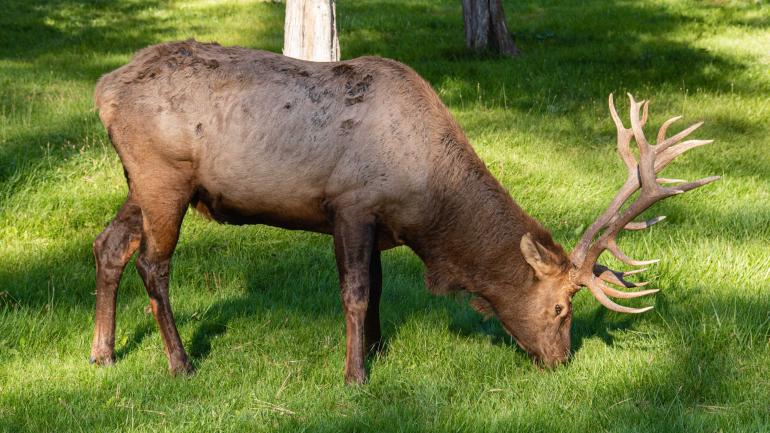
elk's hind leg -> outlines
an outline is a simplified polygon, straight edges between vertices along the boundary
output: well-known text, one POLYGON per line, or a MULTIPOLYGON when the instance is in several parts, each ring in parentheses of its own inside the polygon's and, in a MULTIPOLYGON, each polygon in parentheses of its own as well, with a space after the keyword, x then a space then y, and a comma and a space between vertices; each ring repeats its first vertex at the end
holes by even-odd
POLYGON ((142 239, 139 255, 136 262, 137 269, 143 281, 150 300, 150 305, 159 328, 167 356, 171 374, 192 373, 193 368, 189 361, 178 333, 169 300, 168 289, 171 258, 178 240, 180 228, 189 200, 189 196, 172 197, 166 192, 157 192, 148 197, 164 197, 164 200, 148 200, 141 203, 143 216, 142 239))
POLYGON ((90 362, 102 365, 108 365, 114 363, 115 321, 115 311, 118 286, 125 266, 138 247, 141 239, 142 216, 140 208, 129 197, 108 226, 94 241, 93 248, 96 264, 96 298, 95 329, 90 358, 90 362))

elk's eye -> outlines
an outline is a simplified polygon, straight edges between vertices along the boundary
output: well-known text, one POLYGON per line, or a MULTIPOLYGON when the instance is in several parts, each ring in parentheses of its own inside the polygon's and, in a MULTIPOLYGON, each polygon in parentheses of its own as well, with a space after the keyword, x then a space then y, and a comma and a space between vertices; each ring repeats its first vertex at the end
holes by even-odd
POLYGON ((556 304, 555 307, 555 313, 557 316, 560 315, 563 309, 563 306, 559 304, 556 304))

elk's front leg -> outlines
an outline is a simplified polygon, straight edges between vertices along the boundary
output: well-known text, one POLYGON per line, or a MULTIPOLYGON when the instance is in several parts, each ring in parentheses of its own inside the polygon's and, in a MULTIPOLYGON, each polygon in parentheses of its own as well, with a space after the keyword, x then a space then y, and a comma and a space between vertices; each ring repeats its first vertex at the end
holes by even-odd
POLYGON ((379 309, 382 287, 381 255, 375 239, 371 257, 369 274, 370 278, 370 286, 368 304, 365 321, 365 332, 366 348, 369 353, 381 350, 381 325, 379 313, 379 309))
POLYGON ((334 228, 334 239, 335 251, 346 323, 346 340, 345 383, 362 383, 367 379, 364 367, 365 347, 365 326, 370 287, 370 268, 373 250, 376 246, 374 240, 374 217, 360 212, 339 212, 335 215, 334 228))

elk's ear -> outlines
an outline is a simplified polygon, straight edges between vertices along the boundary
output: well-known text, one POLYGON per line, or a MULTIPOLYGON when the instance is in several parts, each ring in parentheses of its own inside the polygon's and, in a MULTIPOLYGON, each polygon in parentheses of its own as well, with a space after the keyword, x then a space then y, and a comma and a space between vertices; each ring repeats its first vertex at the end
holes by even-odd
POLYGON ((474 296, 469 302, 472 308, 482 315, 485 321, 494 316, 494 311, 491 305, 488 301, 483 298, 476 296, 474 296))
POLYGON ((537 277, 540 278, 551 275, 555 275, 561 271, 561 267, 558 258, 555 254, 533 239, 530 233, 526 233, 522 238, 520 244, 520 248, 524 258, 533 269, 537 277))

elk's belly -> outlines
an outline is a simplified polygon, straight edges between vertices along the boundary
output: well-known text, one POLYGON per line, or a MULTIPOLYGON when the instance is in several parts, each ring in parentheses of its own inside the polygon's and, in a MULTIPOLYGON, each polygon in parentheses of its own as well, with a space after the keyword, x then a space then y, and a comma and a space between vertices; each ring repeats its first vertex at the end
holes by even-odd
MULTIPOLYGON (((224 194, 210 192, 204 187, 198 187, 192 199, 191 204, 197 211, 206 217, 221 223, 238 225, 255 224, 263 224, 288 229, 309 231, 329 234, 333 233, 333 223, 324 210, 322 197, 305 197, 302 201, 295 196, 284 196, 283 201, 275 201, 275 197, 266 196, 255 197, 247 203, 238 201, 224 194)), ((385 250, 403 245, 403 241, 393 228, 380 221, 376 228, 377 232, 376 237, 379 250, 385 250)))
POLYGON ((331 225, 323 209, 323 199, 320 195, 288 194, 280 190, 267 191, 257 190, 249 194, 243 194, 243 190, 236 192, 226 193, 203 186, 198 186, 191 202, 192 206, 203 215, 221 223, 240 225, 249 224, 263 224, 290 229, 298 229, 324 233, 331 233, 331 225))
MULTIPOLYGON (((220 223, 240 225, 251 224, 264 224, 287 229, 304 230, 321 233, 331 234, 333 230, 333 222, 329 220, 324 211, 321 199, 309 200, 302 205, 291 203, 277 204, 257 206, 253 203, 246 205, 240 205, 233 203, 224 196, 212 194, 204 188, 198 187, 191 204, 201 214, 220 223)), ((376 237, 379 250, 385 250, 403 245, 403 242, 391 228, 384 224, 378 224, 376 237)))

